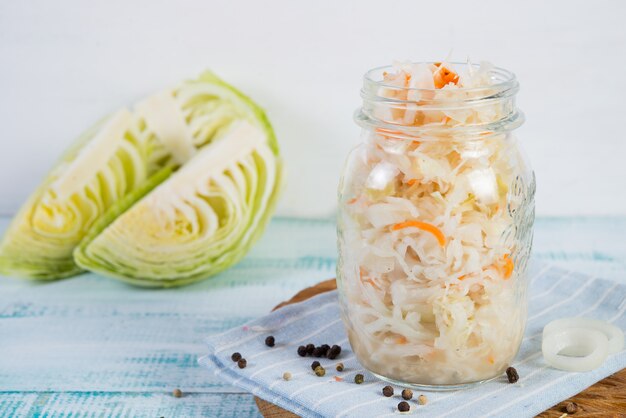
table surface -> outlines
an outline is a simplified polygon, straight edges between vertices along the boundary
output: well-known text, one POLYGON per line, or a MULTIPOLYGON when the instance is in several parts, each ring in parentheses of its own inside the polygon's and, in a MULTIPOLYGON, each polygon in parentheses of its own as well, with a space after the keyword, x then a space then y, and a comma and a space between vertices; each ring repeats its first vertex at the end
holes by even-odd
MULTIPOLYGON (((206 351, 202 341, 205 336, 223 331, 266 313, 280 301, 288 299, 300 289, 334 276, 335 262, 335 226, 333 221, 278 218, 273 220, 261 241, 239 265, 207 281, 179 289, 159 290, 138 289, 117 281, 91 274, 51 283, 37 283, 0 277, 0 416, 78 416, 187 417, 193 416, 228 417, 258 417, 259 413, 252 396, 222 382, 197 364, 197 358, 206 351), (175 399, 170 392, 179 387, 186 395, 175 399)), ((573 269, 626 283, 626 217, 608 218, 539 218, 536 223, 534 257, 573 269)), ((6 227, 8 219, 0 219, 0 232, 6 227)))

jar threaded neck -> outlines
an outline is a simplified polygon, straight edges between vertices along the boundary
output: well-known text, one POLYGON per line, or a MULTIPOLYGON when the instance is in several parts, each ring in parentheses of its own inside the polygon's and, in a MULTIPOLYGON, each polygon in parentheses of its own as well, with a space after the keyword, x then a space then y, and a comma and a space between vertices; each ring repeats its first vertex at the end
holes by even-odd
MULTIPOLYGON (((356 122, 361 126, 399 132, 411 136, 427 135, 444 136, 480 135, 486 132, 499 132, 512 130, 520 126, 524 120, 522 112, 517 108, 515 100, 520 85, 512 72, 496 67, 485 67, 471 64, 453 63, 455 69, 459 68, 466 74, 471 74, 481 70, 488 84, 468 87, 460 86, 451 83, 440 88, 421 88, 418 82, 411 81, 411 74, 403 73, 407 78, 403 85, 392 84, 387 79, 394 67, 379 67, 365 73, 363 87, 360 93, 364 103, 355 116, 356 122)), ((415 80, 419 75, 419 68, 429 68, 435 72, 444 67, 439 63, 412 63, 407 65, 417 69, 415 80)))

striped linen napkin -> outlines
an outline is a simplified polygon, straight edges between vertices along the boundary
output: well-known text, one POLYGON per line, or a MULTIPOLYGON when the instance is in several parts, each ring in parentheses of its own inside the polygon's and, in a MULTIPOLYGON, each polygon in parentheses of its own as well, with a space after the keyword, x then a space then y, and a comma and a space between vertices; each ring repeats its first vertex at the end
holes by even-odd
MULTIPOLYGON (((324 417, 393 416, 397 414, 400 388, 395 388, 396 396, 389 398, 382 396, 381 391, 386 384, 367 372, 356 360, 351 350, 340 318, 337 291, 319 295, 304 302, 287 306, 248 324, 208 338, 209 354, 199 360, 200 364, 207 366, 226 381, 302 417, 324 417), (344 349, 336 360, 318 359, 326 369, 325 377, 317 377, 310 368, 313 357, 298 357, 296 347, 310 342, 316 344, 338 344, 344 349), (234 351, 240 352, 247 360, 247 368, 241 369, 229 358, 234 351), (276 347, 270 348, 264 344, 265 337, 271 334, 276 337, 276 347), (359 385, 354 383, 354 376, 357 372, 365 375, 365 382, 359 385), (335 371, 336 362, 344 362, 345 370, 341 373, 335 371), (291 380, 285 381, 282 377, 286 370, 292 374, 291 380), (334 376, 341 376, 344 381, 335 381, 334 376)), ((518 370, 520 378, 516 384, 509 384, 505 376, 467 390, 448 392, 423 392, 428 398, 427 405, 418 405, 416 399, 420 392, 416 391, 410 403, 412 412, 424 417, 532 417, 600 380, 626 367, 626 351, 610 356, 600 368, 587 373, 572 373, 556 370, 547 366, 541 355, 541 338, 543 326, 554 319, 571 316, 587 317, 609 321, 622 329, 626 329, 626 285, 545 265, 530 264, 530 305, 525 337, 513 366, 518 370)))

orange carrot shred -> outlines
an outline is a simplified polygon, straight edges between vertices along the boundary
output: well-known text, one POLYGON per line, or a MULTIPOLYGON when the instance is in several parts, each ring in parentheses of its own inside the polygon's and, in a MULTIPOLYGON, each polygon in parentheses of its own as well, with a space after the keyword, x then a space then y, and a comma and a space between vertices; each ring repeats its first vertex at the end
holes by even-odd
POLYGON ((362 281, 365 283, 366 283, 370 284, 373 287, 378 290, 382 290, 381 289, 373 280, 374 279, 369 278, 362 281))
MULTIPOLYGON (((408 135, 404 132, 397 130, 393 130, 382 128, 376 128, 375 131, 380 135, 384 137, 389 140, 398 140, 400 141, 406 139, 404 138, 399 138, 393 136, 396 136, 407 137, 408 135)), ((421 141, 412 140, 412 144, 417 146, 421 145, 421 141)))
POLYGON ((411 179, 406 182, 406 183, 409 187, 414 185, 417 181, 417 179, 411 179))
POLYGON ((442 67, 440 63, 435 64, 439 69, 434 74, 434 81, 436 89, 440 89, 450 83, 457 84, 459 80, 459 77, 457 73, 445 67, 442 67))
POLYGON ((397 231, 406 228, 414 227, 425 231, 433 234, 438 241, 440 246, 444 246, 446 242, 445 236, 440 229, 433 225, 428 223, 417 221, 407 221, 393 225, 392 230, 397 231))
POLYGON ((356 197, 354 198, 353 198, 347 201, 346 203, 349 204, 353 204, 359 199, 356 197))
POLYGON ((465 274, 460 276, 459 275, 458 280, 462 281, 463 280, 469 276, 469 274, 465 274))
POLYGON ((376 132, 387 138, 387 139, 402 140, 402 138, 398 138, 390 137, 390 135, 395 135, 406 136, 406 134, 400 131, 381 128, 376 128, 376 132))
POLYGON ((342 377, 338 376, 334 376, 334 380, 338 382, 342 382, 344 379, 342 377))
POLYGON ((514 268, 514 264, 509 254, 505 254, 503 257, 504 264, 502 268, 501 267, 501 272, 505 280, 509 279, 511 276, 513 272, 514 268))
POLYGON ((406 337, 404 336, 398 336, 396 339, 396 343, 399 344, 407 344, 408 341, 406 337))

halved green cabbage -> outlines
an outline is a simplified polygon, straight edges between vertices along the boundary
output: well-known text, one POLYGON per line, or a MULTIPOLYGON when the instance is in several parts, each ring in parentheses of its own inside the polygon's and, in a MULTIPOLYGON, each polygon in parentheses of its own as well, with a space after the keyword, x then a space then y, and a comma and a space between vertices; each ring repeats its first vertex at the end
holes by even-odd
POLYGON ((155 136, 148 133, 127 109, 123 109, 88 130, 66 154, 48 176, 44 182, 22 207, 9 227, 0 246, 0 271, 5 274, 38 279, 54 279, 73 275, 80 272, 80 268, 73 261, 72 252, 98 218, 120 199, 138 188, 161 168, 174 165, 167 150, 155 136))
MULTIPOLYGON (((268 140, 274 136, 269 126, 240 121, 233 124, 212 143, 201 150, 187 164, 118 217, 116 212, 111 215, 112 223, 108 226, 106 218, 75 251, 75 259, 81 267, 139 285, 154 287, 167 287, 187 284, 207 277, 225 269, 240 260, 260 235, 269 219, 280 189, 282 166, 277 154, 268 140)), ((124 211, 122 201, 117 211, 124 211)))
MULTIPOLYGON (((0 273, 21 277, 41 279, 55 279, 73 275, 82 271, 73 258, 73 251, 95 225, 105 225, 113 221, 113 214, 120 213, 120 207, 127 208, 170 175, 173 171, 193 157, 197 150, 209 144, 235 121, 248 120, 272 132, 263 112, 246 97, 208 71, 195 80, 185 82, 173 89, 158 93, 137 104, 132 111, 123 109, 88 130, 66 154, 43 183, 22 207, 9 227, 0 245, 0 273)), ((278 149, 273 134, 269 134, 267 144, 277 155, 278 149)))

